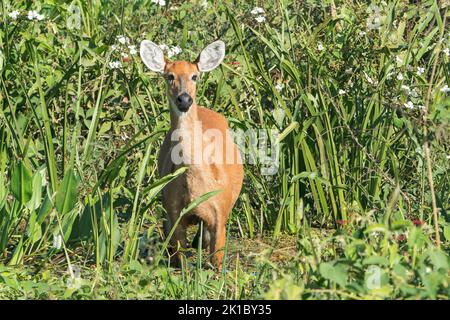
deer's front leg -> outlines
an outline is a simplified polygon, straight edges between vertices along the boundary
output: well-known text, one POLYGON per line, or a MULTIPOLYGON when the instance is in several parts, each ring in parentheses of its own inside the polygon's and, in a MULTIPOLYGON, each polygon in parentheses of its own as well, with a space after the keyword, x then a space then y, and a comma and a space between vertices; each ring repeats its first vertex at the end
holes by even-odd
POLYGON ((225 222, 220 222, 215 225, 213 230, 210 231, 211 237, 210 246, 211 256, 212 254, 211 260, 212 264, 219 269, 222 267, 226 238, 226 229, 225 222))

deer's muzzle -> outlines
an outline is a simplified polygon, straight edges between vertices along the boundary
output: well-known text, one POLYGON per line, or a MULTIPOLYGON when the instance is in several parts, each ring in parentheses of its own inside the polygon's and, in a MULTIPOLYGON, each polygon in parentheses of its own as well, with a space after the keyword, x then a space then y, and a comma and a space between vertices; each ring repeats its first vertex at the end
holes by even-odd
POLYGON ((193 99, 192 98, 189 94, 185 93, 182 93, 182 94, 178 96, 176 100, 176 104, 178 108, 181 112, 187 112, 192 104, 193 103, 193 99))

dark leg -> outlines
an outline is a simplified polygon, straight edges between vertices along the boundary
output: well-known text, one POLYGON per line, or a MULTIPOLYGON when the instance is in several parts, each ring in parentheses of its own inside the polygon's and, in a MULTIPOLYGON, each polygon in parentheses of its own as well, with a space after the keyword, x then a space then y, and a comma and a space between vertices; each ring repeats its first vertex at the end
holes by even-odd
POLYGON ((202 237, 202 248, 205 249, 209 247, 210 245, 210 234, 208 230, 205 226, 201 227, 201 225, 203 224, 199 223, 198 229, 194 238, 191 245, 193 249, 194 248, 198 248, 200 238, 200 234, 202 237), (203 229, 202 234, 201 235, 201 230, 203 229))

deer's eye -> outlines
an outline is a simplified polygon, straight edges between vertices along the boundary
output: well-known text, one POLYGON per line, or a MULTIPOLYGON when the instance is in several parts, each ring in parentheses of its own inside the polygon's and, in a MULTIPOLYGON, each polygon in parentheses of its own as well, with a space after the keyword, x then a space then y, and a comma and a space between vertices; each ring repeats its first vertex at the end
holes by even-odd
POLYGON ((196 81, 198 77, 197 75, 193 75, 192 78, 193 81, 196 81))
POLYGON ((174 81, 175 79, 174 75, 173 74, 169 74, 168 76, 167 74, 167 80, 170 81, 174 81))

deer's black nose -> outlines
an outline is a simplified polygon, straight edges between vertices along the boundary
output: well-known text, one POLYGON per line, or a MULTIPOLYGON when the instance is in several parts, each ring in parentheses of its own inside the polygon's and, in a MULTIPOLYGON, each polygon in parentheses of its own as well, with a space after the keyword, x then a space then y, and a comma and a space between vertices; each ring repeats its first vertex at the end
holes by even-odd
POLYGON ((178 109, 182 112, 187 112, 192 104, 193 103, 193 99, 192 98, 189 94, 185 93, 183 93, 177 97, 177 105, 178 109))

